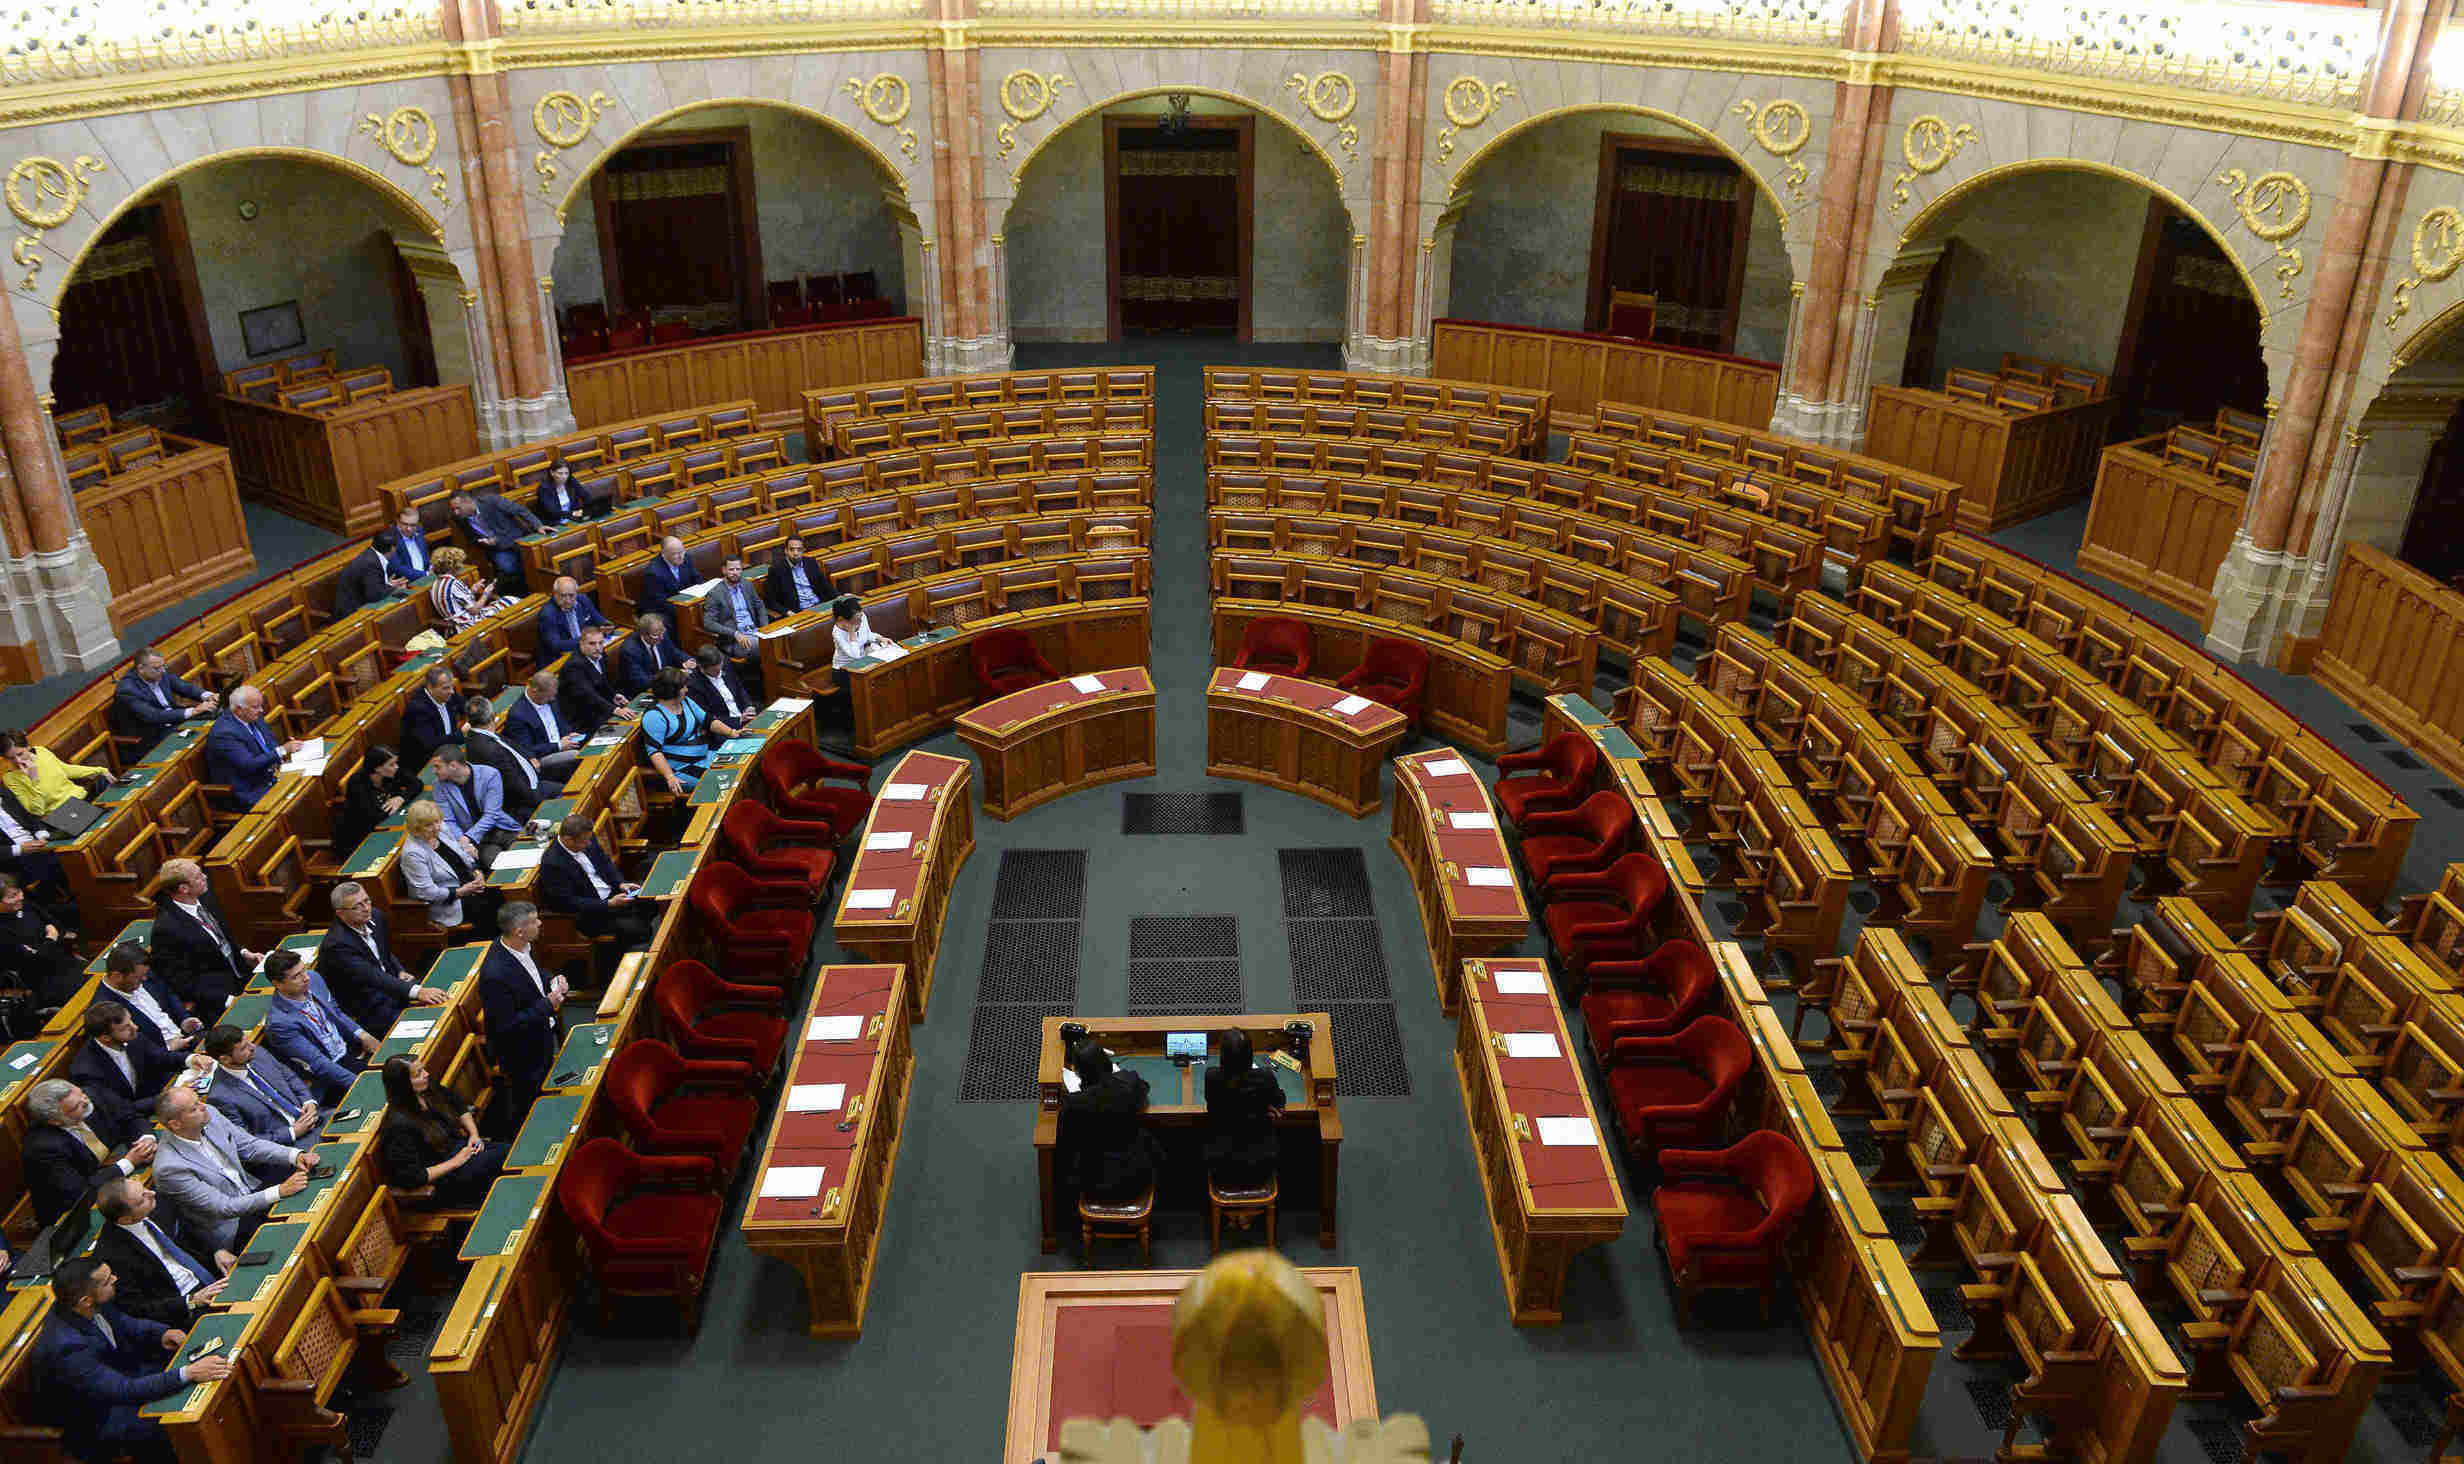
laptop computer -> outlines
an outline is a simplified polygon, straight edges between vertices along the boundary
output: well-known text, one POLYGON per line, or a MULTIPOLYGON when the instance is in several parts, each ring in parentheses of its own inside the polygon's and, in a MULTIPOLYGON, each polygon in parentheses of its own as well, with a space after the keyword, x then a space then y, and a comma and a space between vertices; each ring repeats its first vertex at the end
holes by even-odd
POLYGON ((70 797, 42 816, 42 822, 54 832, 65 838, 72 839, 77 838, 106 817, 106 811, 82 798, 70 797))

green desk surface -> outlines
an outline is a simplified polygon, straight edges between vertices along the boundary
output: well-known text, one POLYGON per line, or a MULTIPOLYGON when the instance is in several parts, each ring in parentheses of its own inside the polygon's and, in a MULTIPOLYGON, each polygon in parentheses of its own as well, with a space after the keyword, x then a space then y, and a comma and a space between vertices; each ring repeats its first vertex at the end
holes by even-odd
POLYGON ((773 708, 759 713, 744 725, 749 732, 766 733, 784 724, 794 713, 790 711, 773 708))
MULTIPOLYGON (((1308 1088, 1305 1075, 1294 1072, 1271 1060, 1261 1059, 1255 1065, 1263 1067, 1274 1075, 1282 1092, 1287 1106, 1304 1106, 1308 1097, 1308 1088)), ((1203 1098, 1203 1078, 1198 1091, 1203 1098)))
POLYGON ((541 1167, 553 1162, 576 1129, 589 1096, 585 1094, 548 1093, 536 1101, 511 1147, 504 1168, 514 1170, 541 1167))
POLYGON ((526 688, 526 683, 521 684, 509 684, 491 700, 492 711, 500 716, 507 713, 516 699, 521 696, 526 688))
POLYGON ((109 952, 115 946, 125 941, 135 941, 149 946, 153 922, 149 917, 130 921, 116 936, 103 945, 100 951, 85 967, 85 974, 98 976, 103 973, 109 952))
POLYGON ((1125 1056, 1115 1058, 1115 1065, 1122 1069, 1140 1074, 1146 1078, 1150 1091, 1150 1102, 1176 1104, 1181 1101, 1180 1065, 1169 1058, 1158 1056, 1125 1056))
POLYGON ((754 736, 741 736, 725 740, 714 752, 714 756, 741 757, 759 753, 766 745, 766 738, 754 736))
POLYGON ((1640 759, 1643 755, 1639 748, 1622 728, 1611 726, 1600 730, 1599 741, 1605 754, 1613 759, 1640 759))
POLYGON ((370 1067, 379 1067, 393 1057, 412 1055, 422 1050, 433 1037, 437 1023, 442 1020, 443 1008, 408 1006, 392 1027, 381 1039, 378 1050, 370 1059, 370 1067))
POLYGON ((478 1216, 474 1219, 458 1257, 465 1262, 509 1254, 518 1244, 523 1232, 545 1203, 553 1175, 542 1173, 505 1173, 493 1184, 478 1216))
POLYGON ((114 806, 144 791, 163 771, 159 766, 140 766, 123 775, 122 779, 106 790, 94 801, 102 806, 114 806))
MULTIPOLYGON (((172 1371, 211 1351, 214 1356, 230 1357, 256 1319, 256 1313, 215 1313, 197 1319, 190 1329, 187 1342, 169 1365, 172 1371)), ((157 1418, 184 1411, 202 1402, 204 1390, 212 1384, 198 1384, 183 1388, 146 1404, 139 1410, 142 1416, 157 1418)))
POLYGON ((242 1265, 235 1268, 218 1300, 219 1304, 233 1306, 248 1304, 268 1289, 298 1252, 303 1241, 313 1228, 311 1223, 303 1222, 262 1225, 247 1242, 243 1255, 265 1252, 267 1259, 260 1265, 242 1265))
MULTIPOLYGON (((525 889, 536 876, 539 866, 537 862, 507 866, 501 854, 496 864, 488 873, 485 881, 491 889, 525 889)), ((547 837, 533 837, 526 835, 507 848, 505 854, 519 850, 543 850, 548 841, 547 837)))
POLYGON ((393 678, 397 679, 402 677, 407 673, 423 673, 430 666, 441 662, 444 658, 444 652, 431 650, 419 654, 394 669, 393 678))
POLYGON ((210 719, 199 718, 165 736, 137 760, 139 765, 155 765, 167 763, 201 742, 208 731, 210 719))
POLYGON ((356 848, 345 862, 342 872, 344 877, 352 879, 370 878, 380 874, 391 857, 401 846, 403 835, 398 828, 390 832, 382 829, 370 835, 356 848))
POLYGON ((741 778, 743 770, 739 767, 710 767, 699 776, 688 800, 690 804, 698 806, 720 803, 730 796, 741 778))
POLYGON ((676 849, 659 854, 642 885, 644 897, 658 899, 673 898, 681 895, 698 866, 700 851, 696 849, 676 849))
POLYGON ((612 1022, 593 1022, 574 1027, 568 1034, 551 1069, 548 1087, 584 1086, 611 1054, 616 1025, 612 1022))
POLYGON ((1579 725, 1590 727, 1602 726, 1609 722, 1609 717, 1585 697, 1570 692, 1549 697, 1549 704, 1566 714, 1579 725))
POLYGON ((45 1059, 55 1051, 59 1044, 55 1039, 33 1039, 13 1044, 0 1054, 0 1101, 5 1101, 14 1096, 30 1076, 41 1069, 45 1059))
POLYGON ((381 1071, 373 1069, 359 1074, 334 1108, 328 1111, 334 1115, 323 1126, 324 1137, 329 1138, 352 1137, 370 1131, 381 1122, 386 1103, 381 1071), (338 1115, 356 1110, 358 1118, 344 1120, 338 1115))
MULTIPOLYGON (((293 951, 301 955, 303 960, 313 964, 315 954, 322 943, 325 931, 321 928, 316 930, 293 935, 285 938, 275 949, 293 951)), ((270 995, 272 990, 270 983, 261 971, 252 975, 243 992, 249 995, 270 995)))
POLYGON ((271 994, 243 995, 233 1000, 225 1009, 218 1023, 235 1026, 244 1031, 254 1031, 262 1026, 270 1009, 271 994))
POLYGON ((308 1214, 329 1190, 341 1181, 357 1150, 357 1144, 349 1142, 329 1142, 318 1145, 315 1151, 317 1163, 331 1165, 333 1172, 323 1179, 311 1179, 297 1195, 277 1198, 269 1213, 269 1219, 280 1220, 308 1214))
POLYGON ((421 984, 427 989, 450 993, 479 968, 487 947, 481 944, 454 947, 441 952, 432 964, 421 984))

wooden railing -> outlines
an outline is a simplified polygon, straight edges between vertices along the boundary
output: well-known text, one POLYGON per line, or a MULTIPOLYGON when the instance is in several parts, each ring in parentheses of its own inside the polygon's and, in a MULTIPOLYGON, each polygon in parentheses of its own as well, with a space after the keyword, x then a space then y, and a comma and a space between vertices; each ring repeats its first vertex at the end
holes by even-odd
POLYGON ((1441 319, 1433 322, 1431 376, 1552 391, 1559 423, 1588 426, 1602 400, 1662 408, 1759 429, 1769 425, 1778 390, 1778 364, 1679 348, 1649 346, 1630 339, 1457 319, 1441 319))
POLYGON ((109 617, 116 628, 251 573, 256 564, 235 484, 231 454, 223 448, 166 436, 165 446, 176 450, 153 466, 109 477, 77 493, 76 510, 103 565, 111 590, 109 617))
POLYGON ((2451 777, 2464 778, 2464 651, 2464 595, 2371 546, 2348 543, 2334 581, 2333 594, 2314 655, 2310 674, 2451 777))
POLYGON ((2214 612, 2214 577, 2243 514, 2246 490, 2211 473, 2163 460, 2159 453, 2162 437, 2109 446, 2103 453, 2078 559, 2079 569, 2105 577, 2191 615, 2205 626, 2214 612))
POLYGON ((242 492, 347 537, 370 533, 384 522, 387 511, 376 490, 381 483, 472 455, 478 450, 474 402, 468 386, 456 385, 392 392, 321 414, 235 396, 221 397, 220 410, 242 492))
POLYGON ((783 419, 799 412, 801 395, 809 389, 919 376, 923 370, 921 321, 913 316, 811 327, 745 333, 565 363, 566 385, 576 424, 582 428, 721 400, 751 397, 764 420, 783 419))
POLYGON ((2020 413, 1922 388, 1876 386, 1871 394, 1864 453, 1960 483, 1959 527, 1971 532, 1989 532, 2048 511, 2087 492, 2118 400, 2102 397, 2020 413))

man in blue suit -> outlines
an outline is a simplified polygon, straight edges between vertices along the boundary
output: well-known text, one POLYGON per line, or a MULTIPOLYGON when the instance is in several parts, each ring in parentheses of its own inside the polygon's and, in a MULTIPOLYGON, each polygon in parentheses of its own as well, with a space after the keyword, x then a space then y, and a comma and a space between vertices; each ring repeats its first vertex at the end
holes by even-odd
POLYGON ((662 540, 658 557, 654 559, 645 572, 643 588, 637 599, 637 609, 643 613, 655 613, 672 618, 671 598, 699 582, 698 573, 680 538, 671 535, 662 540))
POLYGON ((543 526, 529 509, 514 503, 495 492, 478 495, 460 491, 451 497, 451 509, 469 539, 492 558, 501 581, 518 581, 521 571, 518 543, 525 536, 540 532, 543 526))
POLYGON ((281 950, 269 955, 264 971, 274 990, 263 1026, 266 1047, 318 1088, 329 1103, 347 1089, 358 1067, 379 1048, 379 1038, 359 1027, 336 1002, 320 977, 295 951, 281 950))
POLYGON ((429 576, 433 554, 419 510, 406 506, 399 514, 395 523, 396 545, 391 561, 396 576, 407 581, 415 581, 429 576))
POLYGON ((619 687, 629 696, 640 696, 662 670, 673 668, 681 670, 691 663, 671 635, 667 618, 659 613, 645 612, 638 618, 636 631, 619 650, 616 676, 619 687))
POLYGON ((174 1371, 164 1366, 186 1342, 186 1333, 132 1316, 115 1306, 116 1277, 108 1263, 77 1256, 60 1264, 51 1281, 54 1305, 36 1349, 37 1398, 43 1400, 71 1452, 85 1459, 110 1459, 124 1453, 167 1464, 177 1457, 161 1424, 141 1416, 140 1407, 196 1383, 229 1377, 234 1364, 227 1354, 199 1358, 174 1371))
POLYGON ((266 698, 255 686, 243 686, 233 693, 227 711, 217 718, 204 743, 207 782, 229 787, 233 807, 246 812, 270 790, 283 761, 301 745, 294 740, 278 740, 265 723, 266 698))
POLYGON ((224 1023, 208 1030, 201 1042, 202 1051, 216 1063, 204 1076, 203 1087, 208 1102, 243 1130, 269 1143, 292 1147, 314 1143, 325 1118, 304 1080, 284 1061, 261 1055, 261 1050, 242 1029, 224 1023))
POLYGON ((605 627, 610 624, 589 596, 581 594, 577 581, 569 576, 560 576, 553 582, 550 605, 542 609, 536 621, 540 658, 542 664, 570 654, 578 648, 581 629, 593 625, 605 627))
POLYGON ((481 867, 492 866, 496 856, 515 841, 523 826, 506 811, 502 776, 493 768, 473 763, 465 746, 455 743, 439 748, 435 756, 436 782, 432 795, 450 828, 479 846, 481 867))
POLYGON ((557 672, 542 670, 530 676, 523 695, 515 700, 507 711, 502 730, 506 741, 533 761, 542 775, 560 783, 569 780, 580 762, 585 732, 567 721, 559 702, 561 683, 557 672))
POLYGON ((551 1074, 561 1036, 556 1013, 570 990, 564 976, 547 974, 538 964, 533 950, 542 926, 537 906, 520 900, 506 904, 498 914, 500 937, 482 957, 479 976, 488 1057, 501 1074, 491 1128, 506 1135, 516 1132, 551 1074))
POLYGON ((112 715, 115 730, 125 736, 146 739, 160 738, 190 718, 215 715, 219 705, 217 697, 169 672, 165 658, 151 647, 141 650, 116 686, 112 715))

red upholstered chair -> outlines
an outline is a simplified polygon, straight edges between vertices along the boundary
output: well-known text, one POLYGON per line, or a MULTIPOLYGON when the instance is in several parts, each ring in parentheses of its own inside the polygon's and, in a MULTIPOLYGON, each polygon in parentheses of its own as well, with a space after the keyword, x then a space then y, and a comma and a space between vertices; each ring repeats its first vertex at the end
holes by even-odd
POLYGON ((1399 712, 1416 725, 1421 715, 1428 671, 1428 653, 1415 642, 1393 637, 1375 637, 1369 643, 1360 664, 1337 679, 1337 688, 1353 692, 1399 712))
POLYGON ((1641 961, 1595 961, 1585 970, 1586 986, 1580 1002, 1582 1018, 1597 1057, 1605 1066, 1617 1038, 1629 1036, 1662 1036, 1680 1030, 1709 1008, 1718 985, 1718 971, 1710 955, 1689 939, 1669 939, 1641 961))
POLYGON ((1752 1288, 1758 1290, 1763 1319, 1769 1321, 1772 1290, 1784 1267, 1784 1248, 1790 1232, 1814 1193, 1816 1178, 1808 1158, 1789 1136, 1759 1129, 1723 1151, 1663 1150, 1658 1159, 1664 1182, 1652 1193, 1659 1243, 1667 1255, 1679 1294, 1681 1320, 1689 1320, 1693 1295, 1710 1288, 1752 1288))
POLYGON ((637 1149, 645 1153, 698 1155, 711 1161, 722 1184, 735 1173, 749 1132, 759 1119, 761 1074, 742 1061, 688 1059, 660 1040, 648 1039, 627 1043, 608 1064, 601 1085, 637 1149))
POLYGON ((588 1263, 598 1287, 603 1321, 609 1299, 616 1296, 662 1296, 675 1300, 688 1331, 698 1331, 699 1302, 725 1205, 712 1164, 705 1157, 645 1155, 603 1136, 586 1143, 563 1164, 557 1184, 559 1204, 581 1234, 588 1263))
POLYGON ((835 832, 829 823, 785 819, 749 799, 735 799, 721 820, 720 835, 734 861, 750 873, 767 880, 795 880, 805 884, 808 900, 818 900, 826 889, 835 866, 835 832))
POLYGON ((1561 962, 1582 971, 1594 960, 1630 960, 1642 958, 1654 944, 1651 922, 1668 891, 1668 875, 1653 854, 1637 850, 1622 855, 1606 869, 1596 873, 1561 873, 1552 880, 1546 895, 1553 901, 1543 911, 1543 924, 1561 962))
POLYGON ((1531 812, 1569 809, 1586 796, 1599 766, 1599 751, 1584 735, 1566 732, 1550 739, 1533 752, 1502 754, 1495 763, 1502 776, 1491 791, 1511 821, 1519 827, 1531 812))
POLYGON ((827 822, 842 839, 860 828, 871 807, 872 797, 865 789, 871 770, 862 764, 836 759, 809 743, 784 739, 773 742, 762 754, 758 766, 779 813, 789 818, 827 822), (833 779, 853 782, 854 787, 828 786, 833 779))
POLYGON ((1613 1107, 1631 1152, 1643 1158, 1671 1145, 1718 1143, 1726 1111, 1753 1060, 1747 1037, 1723 1016, 1701 1016, 1672 1036, 1623 1036, 1613 1041, 1606 1071, 1613 1107))
POLYGON ((1531 883, 1544 886, 1559 874, 1594 873, 1604 870, 1630 849, 1637 821, 1632 804, 1621 791, 1607 789, 1593 794, 1574 809, 1532 812, 1521 822, 1521 855, 1531 883))
POLYGON ((973 673, 985 699, 990 700, 1033 686, 1060 679, 1060 674, 1045 660, 1025 631, 1009 627, 983 633, 971 643, 969 650, 973 673))
POLYGON ((758 1074, 768 1074, 776 1067, 787 1030, 785 993, 772 986, 727 982, 697 960, 685 959, 670 964, 656 976, 652 1000, 669 1033, 688 1058, 742 1063, 758 1074))
POLYGON ((815 924, 806 887, 801 881, 760 880, 734 865, 713 860, 696 873, 688 897, 697 915, 709 926, 712 942, 731 956, 731 975, 750 975, 784 984, 799 974, 814 935, 815 924))
POLYGON ((1231 663, 1234 669, 1252 670, 1295 677, 1307 677, 1313 654, 1313 633, 1307 623, 1291 617, 1267 616, 1250 622, 1244 631, 1241 646, 1231 663))

